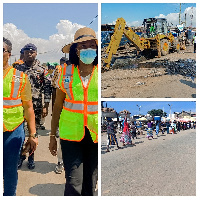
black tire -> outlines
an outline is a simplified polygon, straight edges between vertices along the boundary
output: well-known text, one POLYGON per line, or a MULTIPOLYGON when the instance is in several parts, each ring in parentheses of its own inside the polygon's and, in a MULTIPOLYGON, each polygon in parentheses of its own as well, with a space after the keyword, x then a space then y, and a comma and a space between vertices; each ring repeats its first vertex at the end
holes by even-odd
POLYGON ((180 52, 180 43, 176 40, 175 42, 174 40, 173 49, 174 51, 178 53, 180 52))

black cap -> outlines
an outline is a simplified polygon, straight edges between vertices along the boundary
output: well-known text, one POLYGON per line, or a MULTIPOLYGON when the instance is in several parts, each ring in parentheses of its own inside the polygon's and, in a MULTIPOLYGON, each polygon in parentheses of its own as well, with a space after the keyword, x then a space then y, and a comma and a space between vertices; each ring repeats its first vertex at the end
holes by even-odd
POLYGON ((37 48, 34 44, 30 43, 28 44, 27 44, 23 47, 24 51, 26 50, 30 50, 37 51, 37 48))
POLYGON ((24 49, 23 47, 20 51, 20 54, 24 54, 24 49))

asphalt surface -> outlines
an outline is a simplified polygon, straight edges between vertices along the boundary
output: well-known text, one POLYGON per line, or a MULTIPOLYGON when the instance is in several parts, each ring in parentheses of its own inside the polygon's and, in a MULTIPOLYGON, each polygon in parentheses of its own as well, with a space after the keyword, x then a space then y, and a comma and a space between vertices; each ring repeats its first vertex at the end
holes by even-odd
MULTIPOLYGON (((118 150, 116 145, 111 146, 110 152, 106 152, 106 133, 102 133, 101 154, 101 195, 104 196, 196 196, 196 130, 192 129, 188 129, 177 134, 164 134, 157 138, 149 140, 144 136, 146 135, 139 136, 139 139, 134 140, 136 146, 126 146, 118 150)), ((119 133, 117 135, 119 146, 123 146, 119 141, 119 133)))
POLYGON ((57 162, 57 157, 52 156, 48 148, 49 144, 49 138, 51 118, 51 109, 49 111, 50 111, 48 115, 45 120, 45 124, 46 130, 39 130, 39 139, 38 137, 39 144, 35 152, 35 169, 31 170, 29 170, 27 166, 28 160, 26 159, 23 163, 22 167, 18 170, 18 183, 16 196, 64 196, 65 178, 64 170, 61 174, 55 174, 54 170, 58 161, 57 162))

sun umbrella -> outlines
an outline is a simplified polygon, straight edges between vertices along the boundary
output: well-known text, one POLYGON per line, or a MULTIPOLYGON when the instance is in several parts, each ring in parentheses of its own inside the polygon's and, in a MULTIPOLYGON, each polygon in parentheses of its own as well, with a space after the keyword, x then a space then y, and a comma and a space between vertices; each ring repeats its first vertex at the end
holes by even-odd
POLYGON ((146 121, 148 120, 144 117, 142 117, 138 119, 135 120, 140 121, 146 121))

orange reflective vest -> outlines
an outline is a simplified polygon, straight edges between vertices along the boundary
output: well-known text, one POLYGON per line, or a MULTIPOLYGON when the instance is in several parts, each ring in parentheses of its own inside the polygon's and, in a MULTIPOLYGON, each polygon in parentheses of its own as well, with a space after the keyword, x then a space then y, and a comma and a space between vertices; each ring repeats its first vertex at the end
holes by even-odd
POLYGON ((21 94, 26 84, 26 75, 22 72, 19 71, 12 67, 11 67, 4 76, 3 79, 3 125, 5 130, 8 131, 12 131, 16 129, 24 120, 23 107, 22 108, 21 94))
POLYGON ((58 81, 59 88, 66 93, 66 99, 65 97, 63 108, 60 117, 59 126, 59 130, 60 138, 63 139, 73 141, 80 141, 84 138, 85 134, 85 126, 89 129, 91 137, 94 143, 98 143, 98 66, 94 66, 87 87, 84 87, 79 71, 78 66, 71 65, 67 66, 65 63, 64 66, 60 70, 60 77, 58 81))

